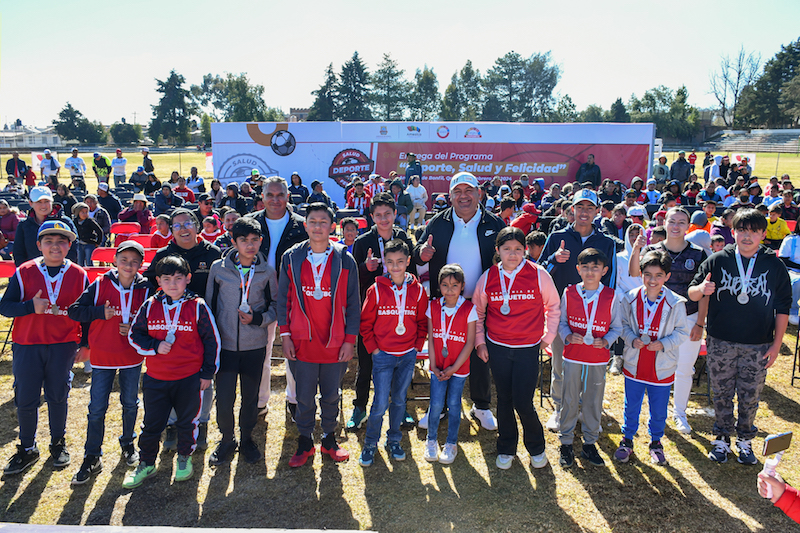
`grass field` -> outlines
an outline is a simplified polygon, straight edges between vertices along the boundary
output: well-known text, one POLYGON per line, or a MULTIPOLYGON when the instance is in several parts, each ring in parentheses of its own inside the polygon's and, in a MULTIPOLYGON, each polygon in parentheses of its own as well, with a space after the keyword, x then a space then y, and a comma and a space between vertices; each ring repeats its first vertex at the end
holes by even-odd
MULTIPOLYGON (((416 428, 404 433, 403 444, 409 455, 405 462, 391 462, 382 450, 371 468, 363 469, 357 461, 365 431, 341 434, 341 445, 353 454, 348 462, 337 465, 317 454, 312 463, 295 471, 286 464, 296 448, 297 431, 285 415, 283 363, 273 362, 271 413, 256 427, 257 443, 266 450, 264 461, 252 466, 236 459, 227 467, 207 467, 208 452, 195 454, 195 479, 183 484, 173 483, 174 453, 161 453, 159 474, 135 491, 124 491, 120 485, 127 468, 119 460, 120 411, 117 390, 112 395, 105 439, 104 471, 86 485, 73 488, 69 483, 81 460, 91 379, 77 369, 70 401, 67 441, 74 463, 61 472, 49 466, 46 406, 40 414, 39 441, 42 459, 24 475, 7 478, 0 483, 0 521, 45 524, 164 525, 210 527, 349 528, 385 531, 710 531, 788 531, 794 526, 786 516, 756 494, 755 481, 760 466, 741 466, 733 459, 719 466, 705 458, 712 437, 707 398, 697 396, 692 399, 694 435, 686 438, 668 426, 664 444, 670 464, 664 467, 652 466, 647 455, 646 414, 635 443, 638 459, 621 466, 610 459, 620 439, 623 399, 623 378, 609 376, 600 448, 608 466, 599 469, 578 459, 570 471, 558 467, 558 436, 547 432, 547 458, 556 465, 533 471, 524 449, 510 471, 495 468, 495 436, 467 418, 465 401, 457 460, 450 467, 426 463, 423 458, 425 431, 416 428)), ((766 434, 794 430, 800 418, 800 390, 790 386, 795 329, 791 331, 783 354, 770 372, 756 423, 760 429, 756 448, 766 434)), ((16 422, 12 391, 11 357, 8 351, 0 355, 0 461, 4 462, 15 452, 16 422)), ((790 449, 779 468, 788 482, 800 483, 800 457, 790 449)), ((350 414, 355 367, 354 360, 344 381, 344 417, 350 414)), ((411 401, 410 410, 418 419, 428 406, 426 401, 411 401)), ((547 399, 539 414, 544 421, 552 411, 547 399)), ((427 394, 427 384, 413 387, 412 395, 427 394)), ((210 440, 220 437, 214 423, 210 424, 210 440)), ((419 371, 414 380, 423 383, 427 378, 419 371)), ((698 393, 706 389, 703 377, 698 393)))

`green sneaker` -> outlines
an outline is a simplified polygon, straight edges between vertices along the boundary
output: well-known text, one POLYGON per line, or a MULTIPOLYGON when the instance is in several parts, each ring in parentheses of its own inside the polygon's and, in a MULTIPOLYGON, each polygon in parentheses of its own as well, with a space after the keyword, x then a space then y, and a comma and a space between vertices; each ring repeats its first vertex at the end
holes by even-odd
POLYGON ((140 462, 135 471, 127 474, 122 484, 123 488, 130 489, 137 488, 148 478, 156 474, 156 465, 149 465, 143 462, 140 462))
POLYGON ((346 431, 354 431, 361 428, 364 423, 367 419, 367 414, 365 410, 357 406, 353 408, 353 412, 351 417, 346 424, 346 431))
POLYGON ((175 481, 178 482, 186 481, 192 478, 193 474, 192 460, 191 456, 178 455, 177 464, 177 469, 175 475, 175 481))

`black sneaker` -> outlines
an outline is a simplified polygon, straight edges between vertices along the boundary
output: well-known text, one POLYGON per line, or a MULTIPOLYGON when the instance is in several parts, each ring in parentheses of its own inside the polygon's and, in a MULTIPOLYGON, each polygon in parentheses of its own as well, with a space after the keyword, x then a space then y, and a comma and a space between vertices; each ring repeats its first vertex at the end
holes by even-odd
POLYGON ((164 449, 166 450, 173 451, 177 450, 177 428, 171 425, 166 427, 166 435, 164 441, 164 449))
POLYGON ((200 450, 206 450, 208 447, 208 443, 207 439, 208 429, 207 423, 199 423, 198 426, 198 435, 196 441, 196 448, 200 450))
POLYGON ((295 417, 296 413, 297 405, 296 403, 287 403, 287 408, 289 413, 291 417, 291 421, 295 423, 295 417))
POLYGON ((14 454, 4 469, 3 475, 13 475, 22 473, 38 461, 40 456, 39 449, 34 445, 33 449, 27 450, 21 445, 17 445, 17 453, 14 454))
POLYGON ((566 468, 570 468, 574 463, 574 452, 573 447, 570 443, 570 445, 560 445, 560 456, 559 463, 561 467, 566 468))
POLYGON ((240 456, 243 456, 246 462, 252 464, 257 463, 263 457, 258 447, 252 439, 247 439, 242 441, 242 443, 239 449, 240 453, 240 456))
POLYGON ((54 468, 63 468, 69 465, 71 461, 70 455, 66 448, 64 437, 56 443, 50 445, 50 453, 54 460, 53 465, 54 468))
POLYGON ((221 441, 217 447, 212 453, 209 458, 209 465, 216 466, 220 465, 230 460, 237 447, 237 442, 235 439, 230 441, 221 441))
POLYGON ((122 447, 121 458, 125 461, 127 466, 137 466, 139 462, 139 454, 136 450, 133 444, 130 444, 122 447))
POLYGON ((78 472, 73 477, 71 481, 71 485, 81 485, 85 483, 93 476, 102 471, 103 468, 101 460, 99 456, 88 455, 85 458, 78 472))
POLYGON ((604 466, 605 464, 603 458, 600 456, 595 444, 584 444, 582 451, 582 457, 587 460, 593 465, 598 466, 604 466))

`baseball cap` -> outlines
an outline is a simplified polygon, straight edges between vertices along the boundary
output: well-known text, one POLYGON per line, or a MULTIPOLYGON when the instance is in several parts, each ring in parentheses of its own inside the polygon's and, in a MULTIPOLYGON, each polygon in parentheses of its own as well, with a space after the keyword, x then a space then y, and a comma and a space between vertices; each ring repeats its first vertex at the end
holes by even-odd
POLYGON ((754 182, 750 184, 749 183, 748 189, 758 188, 760 189, 761 187, 758 182, 754 182))
POLYGON ((95 152, 93 155, 94 158, 96 158, 100 157, 100 153, 95 152))
POLYGON ((251 171, 251 175, 255 176, 260 175, 260 171, 257 168, 253 168, 251 171))
POLYGON ((655 178, 650 178, 647 180, 647 184, 648 186, 652 184, 655 185, 657 184, 657 182, 655 178))
POLYGON ((206 193, 201 193, 197 198, 198 202, 201 203, 205 202, 205 201, 210 199, 210 196, 206 193))
POLYGON ((143 259, 145 255, 144 247, 138 242, 131 240, 127 240, 120 244, 117 248, 115 255, 127 250, 133 250, 140 254, 143 259))
POLYGON ((79 151, 78 148, 74 148, 70 151, 74 152, 78 152, 79 151))
POLYGON ((644 209, 640 206, 633 206, 628 209, 627 215, 632 217, 636 216, 637 217, 643 217, 645 216, 644 209))
POLYGON ((51 154, 51 151, 49 149, 45 149, 43 153, 47 155, 51 154))
POLYGON ((457 186, 461 184, 466 184, 472 187, 477 188, 479 187, 478 181, 476 177, 472 174, 468 172, 459 172, 451 178, 449 186, 449 190, 451 191, 457 186))
POLYGON ((122 150, 120 149, 116 149, 116 153, 122 153, 122 150))
POLYGON ((98 186, 98 190, 108 191, 109 189, 109 187, 107 183, 99 183, 98 186))
POLYGON ((598 197, 595 191, 588 189, 581 189, 573 195, 572 205, 573 206, 582 201, 588 201, 594 205, 595 207, 599 205, 598 197))
POLYGON ((42 186, 38 186, 33 188, 32 188, 29 194, 30 201, 35 203, 36 202, 43 199, 53 200, 52 192, 50 188, 42 186))
POLYGON ((681 150, 677 153, 680 155, 685 155, 685 151, 683 150, 681 150))
POLYGON ((147 197, 142 193, 137 193, 133 195, 132 201, 141 201, 145 203, 146 205, 147 201, 147 197))
POLYGON ((138 166, 137 169, 138 172, 144 172, 144 170, 145 170, 143 166, 138 166))
POLYGON ((60 220, 46 220, 39 228, 37 235, 37 240, 46 235, 54 234, 58 235, 62 235, 68 238, 72 242, 76 239, 76 235, 67 224, 60 220))
POLYGON ((293 171, 291 175, 291 176, 298 175, 299 177, 299 173, 297 171, 293 171))
POLYGON ((148 147, 144 147, 140 150, 144 152, 149 152, 149 148, 148 147))

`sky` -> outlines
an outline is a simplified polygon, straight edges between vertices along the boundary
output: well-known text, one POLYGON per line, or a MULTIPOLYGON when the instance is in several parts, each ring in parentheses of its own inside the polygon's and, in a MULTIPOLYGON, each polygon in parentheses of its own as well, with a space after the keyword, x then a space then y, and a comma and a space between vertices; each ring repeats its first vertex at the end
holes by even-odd
POLYGON ((388 52, 412 80, 415 71, 427 65, 437 74, 442 94, 453 74, 469 60, 483 73, 510 50, 525 56, 549 51, 562 73, 554 95, 569 95, 579 111, 592 103, 607 109, 618 96, 624 100, 662 84, 674 89, 686 84, 691 104, 702 108, 716 105, 709 91, 709 77, 724 55, 735 55, 741 47, 759 53, 765 61, 787 44, 800 38, 800 4, 797 0, 705 2, 582 1, 536 2, 530 0, 381 2, 376 0, 275 2, 268 0, 141 0, 120 2, 104 0, 0 0, 0 125, 20 119, 27 125, 48 126, 68 101, 89 119, 111 124, 125 118, 128 122, 147 123, 158 100, 155 79, 165 80, 172 69, 185 76, 188 85, 200 83, 204 74, 246 73, 252 82, 263 85, 266 104, 288 113, 290 107, 309 107, 329 62, 337 72, 356 50, 372 71, 388 52))

